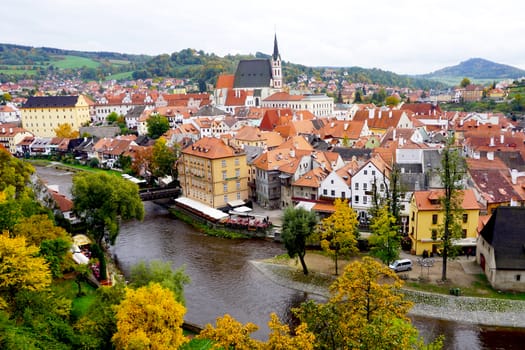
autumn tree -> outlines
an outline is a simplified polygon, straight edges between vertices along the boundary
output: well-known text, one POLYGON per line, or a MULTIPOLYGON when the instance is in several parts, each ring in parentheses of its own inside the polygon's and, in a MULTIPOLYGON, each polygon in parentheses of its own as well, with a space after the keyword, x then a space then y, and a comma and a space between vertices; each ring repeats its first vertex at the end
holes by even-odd
POLYGON ((145 286, 151 283, 159 283, 161 286, 170 290, 174 293, 176 301, 184 305, 184 286, 190 282, 190 278, 184 273, 184 268, 173 270, 170 263, 157 260, 153 260, 146 264, 143 260, 131 268, 131 287, 138 288, 145 286))
POLYGON ((310 212, 303 208, 299 208, 287 207, 284 212, 281 237, 288 254, 290 258, 298 257, 302 266, 303 272, 306 276, 308 273, 308 269, 304 259, 306 252, 306 244, 307 240, 313 233, 317 223, 317 219, 314 212, 310 212))
POLYGON ((326 304, 317 304, 310 302, 295 310, 302 323, 306 323, 308 327, 316 336, 316 347, 336 349, 409 349, 418 348, 423 344, 417 330, 410 322, 407 316, 412 304, 405 300, 400 290, 403 283, 397 275, 387 267, 370 257, 365 257, 360 261, 355 261, 346 266, 343 273, 330 287, 330 298, 326 304))
POLYGON ((459 149, 453 147, 454 142, 454 138, 449 138, 442 154, 440 177, 444 189, 444 193, 440 200, 443 213, 443 222, 439 229, 439 234, 441 239, 442 253, 442 280, 446 282, 447 276, 447 263, 449 256, 454 256, 456 252, 452 243, 453 240, 461 238, 462 232, 461 219, 462 221, 462 185, 461 181, 465 172, 466 167, 464 159, 460 156, 459 149))
POLYGON ((357 241, 359 233, 357 228, 358 222, 356 213, 348 204, 347 200, 342 200, 338 198, 334 201, 335 212, 323 220, 318 227, 318 231, 320 235, 320 241, 322 249, 332 257, 335 263, 335 274, 338 275, 338 260, 341 255, 348 254, 354 254, 358 252, 357 241))
POLYGON ((175 300, 174 294, 168 289, 164 288, 159 283, 152 283, 147 286, 136 289, 127 288, 125 297, 116 308, 117 330, 112 339, 117 349, 176 349, 189 340, 183 334, 182 327, 185 308, 175 300))
POLYGON ((71 125, 68 123, 62 123, 64 124, 59 124, 54 130, 56 137, 63 138, 71 138, 69 139, 78 138, 79 136, 79 131, 73 130, 71 125))
POLYGON ((54 222, 46 215, 42 214, 38 214, 26 218, 22 218, 13 228, 12 233, 15 236, 25 236, 27 244, 38 246, 45 240, 50 240, 58 238, 62 238, 71 240, 70 235, 63 228, 56 226, 54 222))
POLYGON ((2 304, 1 299, 1 294, 11 299, 18 291, 25 290, 31 290, 36 291, 44 289, 50 285, 51 281, 51 275, 48 265, 43 257, 38 256, 39 249, 35 246, 26 244, 26 239, 22 236, 10 238, 7 234, 0 234, 0 305, 2 304))
POLYGON ((397 220, 388 209, 388 205, 382 205, 379 209, 375 216, 372 219, 370 227, 371 233, 369 240, 372 255, 380 259, 383 263, 388 264, 398 258, 400 247, 400 238, 398 232, 397 220))
POLYGON ((169 175, 175 178, 175 171, 176 167, 175 164, 177 160, 177 154, 176 149, 168 147, 164 138, 160 138, 156 140, 152 151, 151 166, 151 172, 154 177, 159 178, 169 175))
POLYGON ((159 114, 153 114, 147 119, 146 124, 147 124, 148 136, 153 139, 157 139, 170 129, 169 121, 166 117, 159 114))
POLYGON ((257 330, 258 326, 252 323, 248 323, 244 325, 227 314, 217 319, 215 328, 209 324, 205 326, 205 329, 196 337, 200 339, 209 339, 215 342, 212 348, 219 349, 243 349, 272 350, 276 349, 287 350, 291 350, 302 349, 309 350, 313 349, 315 337, 312 333, 307 330, 307 324, 300 324, 295 330, 293 335, 288 326, 281 323, 277 315, 272 312, 268 324, 270 331, 269 337, 267 342, 263 342, 252 338, 251 334, 257 330))
POLYGON ((400 103, 400 99, 398 96, 394 95, 389 95, 391 96, 386 97, 385 102, 386 105, 390 107, 394 107, 398 105, 400 103))
POLYGON ((144 207, 142 202, 138 193, 138 186, 130 181, 104 173, 89 173, 86 172, 77 174, 73 178, 73 185, 71 191, 73 196, 74 212, 86 222, 87 226, 99 245, 107 234, 110 242, 113 244, 119 232, 119 221, 134 219, 142 220, 144 215, 144 207))
POLYGON ((142 147, 137 150, 133 161, 131 165, 133 172, 139 176, 147 177, 151 176, 152 172, 153 151, 153 147, 148 146, 146 147, 142 147))

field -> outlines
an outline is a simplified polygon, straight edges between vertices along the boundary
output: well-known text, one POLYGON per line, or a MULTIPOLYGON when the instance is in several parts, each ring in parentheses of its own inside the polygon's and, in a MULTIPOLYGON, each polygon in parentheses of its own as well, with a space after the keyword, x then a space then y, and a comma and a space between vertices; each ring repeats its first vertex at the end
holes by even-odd
POLYGON ((69 56, 55 56, 56 60, 52 62, 52 65, 60 69, 72 69, 85 67, 92 68, 97 68, 101 64, 94 60, 87 58, 76 56, 67 55, 69 56))
POLYGON ((118 73, 116 74, 110 75, 105 78, 107 80, 131 80, 133 72, 131 71, 129 72, 118 73))
MULTIPOLYGON (((450 76, 446 77, 434 77, 429 79, 437 81, 446 84, 450 86, 459 86, 459 85, 461 81, 464 77, 455 77, 450 76)), ((471 83, 475 84, 486 85, 491 84, 495 81, 499 81, 502 79, 478 79, 467 77, 471 82, 471 83)))

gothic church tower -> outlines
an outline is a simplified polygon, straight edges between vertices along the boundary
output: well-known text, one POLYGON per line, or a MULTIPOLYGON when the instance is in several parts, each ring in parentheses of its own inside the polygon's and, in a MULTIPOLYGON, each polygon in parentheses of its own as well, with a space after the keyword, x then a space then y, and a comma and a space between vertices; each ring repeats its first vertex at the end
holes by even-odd
POLYGON ((283 85, 282 69, 281 64, 281 58, 279 53, 276 34, 275 33, 274 42, 274 47, 273 54, 271 59, 272 73, 273 88, 278 89, 282 89, 283 85))

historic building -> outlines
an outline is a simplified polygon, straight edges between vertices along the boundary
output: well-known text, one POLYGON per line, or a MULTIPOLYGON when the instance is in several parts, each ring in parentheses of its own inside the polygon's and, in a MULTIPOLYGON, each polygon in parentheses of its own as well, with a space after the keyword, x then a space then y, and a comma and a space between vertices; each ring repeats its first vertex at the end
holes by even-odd
POLYGON ((180 184, 185 197, 192 199, 214 208, 222 208, 227 206, 229 202, 242 201, 248 199, 248 168, 245 153, 241 150, 229 146, 220 139, 209 137, 204 137, 182 150, 178 166, 180 184))
POLYGON ((21 109, 22 115, 21 119, 23 128, 32 133, 38 137, 52 137, 56 136, 55 130, 62 124, 70 124, 72 131, 78 131, 81 126, 91 122, 88 99, 82 95, 75 96, 30 96, 21 109))

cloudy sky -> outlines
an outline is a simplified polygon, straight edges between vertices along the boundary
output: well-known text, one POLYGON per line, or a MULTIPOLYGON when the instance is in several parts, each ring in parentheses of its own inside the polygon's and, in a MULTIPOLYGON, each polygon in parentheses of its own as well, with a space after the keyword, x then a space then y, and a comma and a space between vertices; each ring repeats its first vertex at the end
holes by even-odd
POLYGON ((402 74, 419 74, 428 73, 476 57, 525 69, 525 1, 493 0, 466 1, 360 0, 315 1, 311 0, 219 1, 129 0, 12 0, 2 5, 3 16, 0 21, 0 42, 38 47, 42 46, 87 51, 105 51, 153 55, 191 48, 223 56, 229 53, 254 54, 258 51, 270 54, 273 49, 273 37, 276 32, 282 60, 309 66, 357 66, 365 68, 378 68, 402 74))

